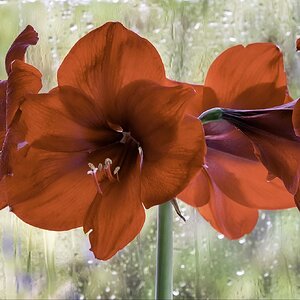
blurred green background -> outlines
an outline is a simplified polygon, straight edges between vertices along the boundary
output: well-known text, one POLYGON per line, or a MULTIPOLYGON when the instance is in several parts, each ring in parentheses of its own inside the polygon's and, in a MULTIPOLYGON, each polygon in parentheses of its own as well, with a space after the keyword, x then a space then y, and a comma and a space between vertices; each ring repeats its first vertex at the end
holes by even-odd
MULTIPOLYGON (((32 24, 39 33, 40 39, 38 45, 29 49, 27 60, 38 68, 43 74, 44 92, 56 85, 56 70, 71 46, 84 34, 107 21, 116 20, 150 40, 156 47, 161 55, 169 78, 190 82, 202 83, 209 65, 218 54, 232 45, 268 41, 278 44, 284 53, 285 64, 291 93, 296 98, 299 94, 300 81, 299 55, 295 51, 295 41, 300 31, 300 0, 252 0, 196 0, 184 1, 162 0, 124 1, 112 0, 103 1, 89 0, 58 1, 42 0, 0 0, 0 78, 5 79, 4 57, 12 41, 27 24, 32 24)), ((119 299, 152 299, 154 294, 156 221, 156 208, 147 211, 147 221, 140 235, 126 248, 108 262, 97 261, 89 250, 88 238, 83 234, 81 229, 59 233, 40 230, 27 225, 6 210, 0 211, 0 299, 119 299)), ((251 234, 237 241, 230 241, 216 232, 191 208, 180 203, 181 209, 188 220, 184 224, 174 213, 175 237, 174 299, 300 299, 300 241, 299 237, 300 215, 296 209, 274 212, 261 212, 258 225, 251 234)))

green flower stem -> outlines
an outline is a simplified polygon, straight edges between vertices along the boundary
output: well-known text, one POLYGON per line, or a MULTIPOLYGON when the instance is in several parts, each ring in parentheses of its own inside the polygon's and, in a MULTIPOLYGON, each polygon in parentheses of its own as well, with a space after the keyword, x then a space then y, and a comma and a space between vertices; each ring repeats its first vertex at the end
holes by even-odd
POLYGON ((158 206, 157 233, 157 260, 156 271, 155 294, 155 299, 172 299, 173 285, 173 216, 172 205, 170 201, 169 202, 162 204, 158 206))

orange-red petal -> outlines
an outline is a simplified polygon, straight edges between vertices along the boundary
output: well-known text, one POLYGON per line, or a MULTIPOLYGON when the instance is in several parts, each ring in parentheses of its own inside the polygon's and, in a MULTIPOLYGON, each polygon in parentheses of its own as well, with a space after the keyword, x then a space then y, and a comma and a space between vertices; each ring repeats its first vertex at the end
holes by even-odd
POLYGON ((292 122, 292 108, 275 108, 275 109, 252 111, 224 110, 223 117, 236 126, 249 137, 255 147, 256 155, 261 161, 272 175, 281 179, 284 183, 289 192, 295 195, 299 187, 300 173, 300 138, 295 135, 292 122))
POLYGON ((206 171, 202 167, 198 172, 192 179, 186 187, 177 197, 181 200, 190 205, 194 207, 199 207, 203 206, 209 202, 210 196, 210 190, 209 186, 210 184, 206 171))
MULTIPOLYGON (((120 181, 117 181, 109 183, 107 182, 103 189, 103 195, 98 194, 90 207, 84 222, 84 231, 89 232, 89 237, 91 244, 91 250, 98 259, 106 260, 112 257, 118 251, 125 247, 129 242, 133 240, 140 231, 145 221, 145 212, 141 201, 140 158, 136 145, 131 144, 130 149, 127 149, 127 155, 121 170, 126 173, 121 174, 120 181)), ((121 157, 124 150, 120 144, 118 150, 121 157)))
POLYGON ((121 139, 122 135, 114 131, 104 124, 104 120, 97 116, 93 111, 88 98, 71 87, 61 87, 48 94, 30 95, 26 96, 26 100, 21 107, 22 113, 20 123, 24 123, 27 129, 25 138, 26 142, 35 147, 51 151, 73 152, 76 151, 92 151, 102 146, 110 144, 121 139))
POLYGON ((6 131, 6 95, 7 81, 5 80, 1 81, 0 79, 0 142, 1 148, 3 143, 6 131))
POLYGON ((143 203, 147 208, 170 200, 183 190, 183 189, 202 166, 206 147, 205 147, 203 130, 200 122, 195 117, 185 114, 186 104, 195 93, 193 89, 182 86, 172 87, 163 87, 152 82, 142 81, 138 81, 125 87, 117 100, 115 115, 121 120, 120 124, 124 131, 129 131, 140 144, 143 151, 142 176, 142 191, 143 203))
POLYGON ((7 91, 7 102, 6 111, 7 118, 6 122, 8 127, 10 126, 16 112, 19 108, 20 105, 24 100, 25 95, 30 94, 35 94, 39 92, 42 87, 42 83, 41 80, 42 74, 34 67, 19 60, 15 60, 11 66, 11 71, 8 78, 7 91))
POLYGON ((92 31, 78 41, 67 55, 61 65, 58 71, 58 84, 61 86, 68 85, 79 89, 97 102, 98 105, 103 107, 104 112, 107 109, 111 111, 111 101, 125 85, 136 80, 150 80, 163 83, 166 80, 165 75, 164 66, 158 53, 151 43, 129 30, 119 23, 108 22, 104 25, 92 31))
POLYGON ((287 192, 283 184, 278 178, 270 181, 267 180, 268 172, 266 168, 258 161, 249 160, 249 159, 233 155, 210 148, 207 149, 206 162, 208 171, 215 184, 227 197, 233 201, 249 208, 264 209, 280 209, 293 207, 295 206, 292 195, 287 192))
POLYGON ((25 131, 25 127, 21 124, 17 125, 20 115, 19 107, 28 93, 38 93, 41 88, 41 73, 33 67, 17 59, 12 65, 12 69, 8 77, 7 83, 6 106, 6 133, 1 154, 1 176, 11 172, 11 162, 14 158, 14 154, 17 149, 17 144, 24 141, 25 131), (13 120, 15 120, 14 126, 12 126, 13 120))
POLYGON ((223 234, 230 239, 237 239, 241 237, 246 234, 250 233, 254 228, 257 222, 258 218, 258 211, 255 209, 249 208, 239 204, 229 198, 218 186, 214 181, 212 176, 210 176, 210 201, 205 205, 199 208, 198 209, 201 215, 218 231, 223 234))
POLYGON ((207 109, 214 107, 223 107, 243 109, 255 109, 272 107, 284 103, 287 89, 286 75, 284 69, 282 54, 277 46, 270 43, 255 43, 245 47, 240 45, 230 48, 217 57, 210 67, 205 81, 204 98, 204 108, 207 109))
POLYGON ((6 55, 5 62, 6 70, 7 74, 9 74, 11 70, 11 63, 16 59, 24 61, 26 51, 29 45, 36 45, 38 41, 38 35, 37 33, 31 25, 28 25, 18 36, 12 44, 6 55))
POLYGON ((88 168, 87 164, 88 158, 86 153, 63 153, 46 151, 32 148, 28 150, 25 146, 14 155, 14 173, 6 176, 2 179, 5 185, 8 205, 17 216, 27 223, 40 228, 52 230, 66 230, 82 226, 85 215, 96 194, 96 187, 91 177, 87 174, 88 168))

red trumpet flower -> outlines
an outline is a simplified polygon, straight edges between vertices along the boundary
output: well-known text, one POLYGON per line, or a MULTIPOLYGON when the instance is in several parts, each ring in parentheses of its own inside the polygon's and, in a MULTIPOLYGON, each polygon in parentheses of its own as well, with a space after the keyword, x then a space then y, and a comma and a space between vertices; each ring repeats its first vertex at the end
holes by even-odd
MULTIPOLYGON (((206 164, 185 190, 178 197, 197 208, 199 212, 217 230, 232 239, 239 238, 253 229, 258 219, 258 209, 280 209, 294 206, 293 197, 286 190, 281 181, 277 178, 270 180, 267 169, 262 165, 257 156, 257 150, 251 139, 227 120, 209 123, 204 125, 207 147, 206 164)), ((257 43, 244 47, 240 45, 231 48, 222 53, 211 65, 205 81, 202 99, 198 100, 198 106, 193 104, 193 115, 199 115, 212 107, 218 107, 236 109, 260 109, 272 107, 290 101, 287 91, 287 87, 282 55, 279 49, 271 43, 257 43)))
MULTIPOLYGON (((138 234, 143 225, 145 217, 144 206, 148 208, 172 199, 183 189, 202 166, 205 149, 204 137, 201 123, 193 116, 186 114, 186 108, 195 94, 194 88, 167 80, 162 62, 154 47, 146 40, 117 23, 108 23, 86 35, 76 43, 64 60, 58 71, 58 87, 46 94, 26 95, 25 100, 20 107, 20 114, 14 123, 10 141, 16 147, 14 157, 3 180, 6 186, 8 203, 14 213, 26 222, 37 227, 54 230, 65 230, 81 226, 89 233, 91 248, 97 258, 108 259, 125 246, 138 234), (17 136, 20 131, 25 133, 24 137, 17 136)), ((17 82, 12 83, 16 89, 33 76, 29 73, 25 74, 24 64, 19 61, 13 68, 12 75, 16 72, 24 71, 24 77, 17 82)))

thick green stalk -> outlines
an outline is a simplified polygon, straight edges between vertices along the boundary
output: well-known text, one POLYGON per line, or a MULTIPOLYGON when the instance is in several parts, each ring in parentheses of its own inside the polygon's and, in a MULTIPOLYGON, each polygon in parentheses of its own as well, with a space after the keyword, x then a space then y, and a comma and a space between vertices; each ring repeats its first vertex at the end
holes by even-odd
POLYGON ((157 230, 157 263, 156 267, 155 298, 158 299, 172 299, 173 283, 173 214, 171 201, 163 204, 159 205, 158 209, 157 230))

